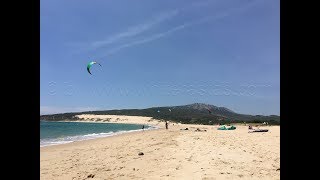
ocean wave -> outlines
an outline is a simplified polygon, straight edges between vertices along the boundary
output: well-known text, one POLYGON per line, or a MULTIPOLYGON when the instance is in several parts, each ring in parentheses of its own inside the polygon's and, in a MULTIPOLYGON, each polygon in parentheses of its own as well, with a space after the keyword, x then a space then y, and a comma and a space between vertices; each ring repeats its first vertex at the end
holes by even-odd
MULTIPOLYGON (((95 133, 82 135, 72 136, 68 136, 64 137, 56 138, 40 139, 40 147, 42 147, 56 145, 69 143, 77 141, 80 141, 94 139, 99 138, 112 136, 126 133, 133 132, 144 131, 141 129, 137 129, 139 130, 120 131, 113 132, 113 131, 101 133, 95 133)), ((160 127, 154 126, 149 126, 149 127, 145 129, 145 131, 157 129, 160 127)))

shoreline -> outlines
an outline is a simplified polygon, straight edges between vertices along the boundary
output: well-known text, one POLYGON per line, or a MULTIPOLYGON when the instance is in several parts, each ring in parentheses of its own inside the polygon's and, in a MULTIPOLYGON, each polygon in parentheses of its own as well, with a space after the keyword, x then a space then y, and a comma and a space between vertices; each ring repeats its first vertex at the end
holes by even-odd
POLYGON ((96 137, 88 139, 77 140, 75 141, 69 142, 58 144, 54 144, 50 145, 40 146, 40 149, 48 147, 57 146, 61 146, 70 144, 73 145, 75 143, 80 142, 84 142, 89 141, 87 142, 93 141, 99 139, 109 138, 125 135, 129 134, 133 134, 145 131, 153 131, 161 129, 162 128, 151 128, 143 130, 141 129, 125 131, 116 132, 106 136, 96 137))
MULTIPOLYGON (((108 138, 125 134, 128 134, 143 131, 148 131, 160 129, 165 129, 164 121, 158 120, 151 117, 133 116, 119 115, 98 115, 85 114, 81 115, 76 116, 84 120, 74 120, 52 121, 45 121, 48 122, 68 122, 91 123, 96 123, 123 124, 146 125, 151 127, 144 129, 146 130, 138 129, 134 130, 124 131, 113 132, 109 134, 109 132, 102 132, 97 134, 97 136, 85 139, 65 141, 56 142, 58 143, 50 142, 53 144, 44 145, 40 145, 40 148, 55 146, 63 145, 77 142, 88 141, 103 138, 108 138)), ((168 121, 170 125, 175 124, 178 126, 195 126, 200 127, 205 129, 212 128, 216 129, 220 125, 212 125, 190 124, 184 124, 173 122, 168 121)), ((232 125, 239 126, 246 126, 249 124, 237 123, 232 123, 232 125)), ((70 137, 89 136, 93 134, 82 134, 84 135, 67 136, 70 137)), ((265 127, 269 127, 273 125, 259 125, 265 127)), ((59 139, 57 138, 52 138, 52 140, 59 139)))
MULTIPOLYGON (((41 145, 41 141, 40 144, 40 148, 54 146, 62 145, 77 142, 84 141, 88 141, 101 138, 105 138, 122 135, 122 134, 126 134, 138 132, 143 131, 149 131, 154 130, 161 129, 161 127, 157 125, 151 124, 134 123, 126 122, 120 122, 122 123, 116 122, 99 122, 90 120, 78 121, 70 121, 66 120, 68 121, 46 121, 49 122, 62 122, 60 123, 66 122, 70 122, 89 123, 93 123, 120 124, 139 125, 143 125, 150 126, 144 129, 126 130, 122 130, 115 132, 104 132, 88 134, 78 135, 70 136, 66 136, 66 138, 70 138, 83 137, 87 136, 87 139, 69 140, 62 140, 55 142, 48 142, 46 143, 51 143, 53 144, 49 144, 41 145), (92 135, 91 137, 89 136, 92 135)), ((53 141, 56 140, 60 139, 58 138, 47 138, 48 141, 49 139, 53 141)), ((45 139, 40 139, 40 141, 43 140, 45 139)))
MULTIPOLYGON (((49 122, 73 122, 88 123, 105 123, 109 124, 107 123, 112 124, 124 124, 139 125, 146 125, 154 127, 156 127, 155 125, 151 123, 149 124, 144 123, 128 122, 113 122, 103 121, 99 121, 83 120, 64 120, 62 121, 46 121, 49 122)), ((158 124, 162 123, 164 122, 161 122, 158 124)))
MULTIPOLYGON (((236 125, 237 129, 228 131, 221 131, 217 130, 217 125, 174 124, 169 123, 169 129, 165 129, 165 124, 161 123, 159 129, 131 132, 112 136, 80 141, 64 144, 40 147, 40 179, 74 179, 79 180, 94 176, 94 179, 185 179, 203 179, 207 180, 214 179, 280 179, 280 126, 267 126, 262 128, 269 129, 269 132, 257 133, 248 133, 248 127, 243 125, 236 125), (197 128, 207 131, 196 131, 197 128), (186 128, 190 130, 181 130, 186 128)), ((136 117, 135 122, 145 122, 146 119, 140 119, 136 117)))

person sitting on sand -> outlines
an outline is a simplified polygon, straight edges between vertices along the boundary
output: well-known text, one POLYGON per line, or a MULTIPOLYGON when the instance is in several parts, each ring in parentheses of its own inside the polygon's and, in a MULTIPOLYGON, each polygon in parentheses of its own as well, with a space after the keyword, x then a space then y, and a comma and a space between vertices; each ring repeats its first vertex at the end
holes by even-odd
POLYGON ((253 127, 249 125, 249 128, 247 129, 251 130, 252 128, 253 127))
POLYGON ((207 130, 202 130, 198 128, 194 131, 199 131, 200 132, 205 131, 207 130))

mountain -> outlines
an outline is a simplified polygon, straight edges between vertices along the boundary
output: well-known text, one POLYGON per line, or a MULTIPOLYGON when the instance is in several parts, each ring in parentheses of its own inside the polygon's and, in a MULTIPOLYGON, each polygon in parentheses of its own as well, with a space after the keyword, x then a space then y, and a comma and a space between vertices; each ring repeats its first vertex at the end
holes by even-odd
POLYGON ((144 109, 130 109, 114 110, 92 111, 72 113, 68 113, 48 115, 41 115, 40 120, 54 121, 69 120, 77 120, 77 116, 76 118, 75 115, 85 114, 108 115, 123 115, 140 116, 144 116, 153 117, 154 119, 158 119, 169 120, 183 123, 196 124, 214 124, 221 123, 250 122, 269 122, 269 124, 280 124, 280 116, 274 115, 269 116, 255 115, 251 115, 239 114, 229 109, 224 107, 220 107, 208 104, 200 103, 194 103, 192 104, 177 106, 155 107, 144 109))

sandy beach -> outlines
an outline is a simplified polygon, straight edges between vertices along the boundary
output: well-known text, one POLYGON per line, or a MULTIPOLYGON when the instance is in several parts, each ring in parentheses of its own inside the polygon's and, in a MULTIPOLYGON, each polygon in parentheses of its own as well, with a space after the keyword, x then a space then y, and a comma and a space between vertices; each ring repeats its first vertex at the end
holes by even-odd
POLYGON ((170 123, 168 131, 164 127, 164 123, 147 117, 140 117, 101 115, 81 115, 80 118, 84 118, 84 121, 94 121, 98 118, 102 119, 109 118, 109 122, 118 123, 131 123, 157 125, 161 129, 154 130, 128 133, 110 137, 102 138, 40 148, 40 176, 42 180, 57 179, 150 179, 181 179, 185 180, 192 179, 268 179, 280 179, 280 126, 267 126, 262 128, 269 129, 269 132, 261 133, 248 133, 248 126, 237 125, 237 130, 223 131, 217 130, 217 126, 178 124, 174 124, 170 123), (205 130, 200 132, 194 131, 198 128, 205 130), (145 155, 138 155, 141 151, 145 155), (188 127, 189 130, 180 130, 188 127))
POLYGON ((133 124, 143 124, 155 126, 161 126, 161 122, 163 125, 163 121, 155 119, 154 119, 151 117, 134 116, 116 115, 95 115, 87 114, 84 114, 80 115, 75 115, 82 120, 74 121, 72 122, 90 122, 109 123, 114 123, 133 124))

